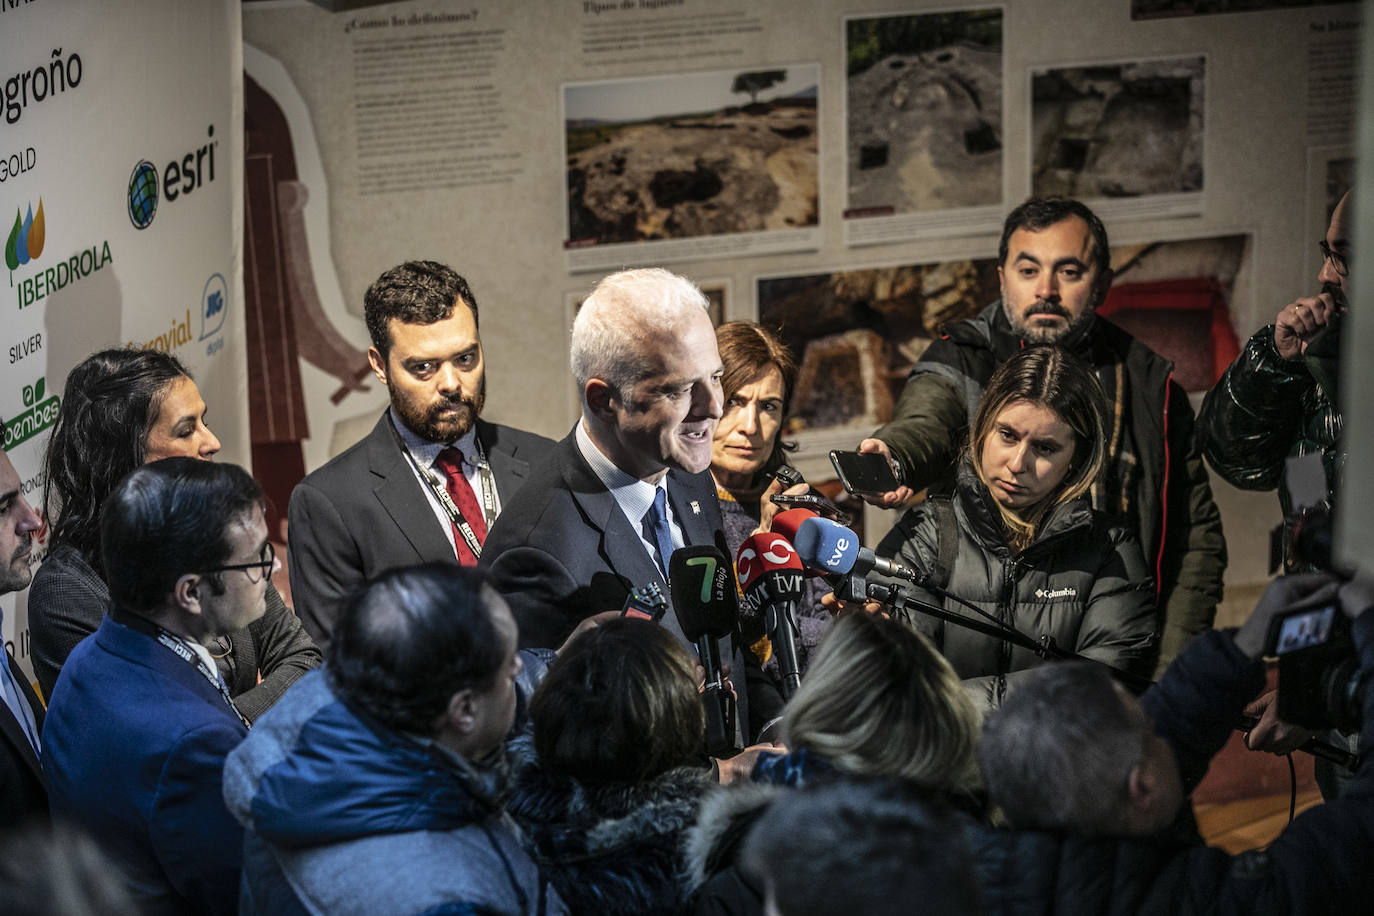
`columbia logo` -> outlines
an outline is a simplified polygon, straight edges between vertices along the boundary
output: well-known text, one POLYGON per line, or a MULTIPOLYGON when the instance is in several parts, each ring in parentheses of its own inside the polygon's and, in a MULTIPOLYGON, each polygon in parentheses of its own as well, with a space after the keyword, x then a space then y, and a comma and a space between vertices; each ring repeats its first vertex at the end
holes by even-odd
POLYGON ((1035 597, 1043 599, 1050 599, 1068 597, 1076 597, 1077 593, 1075 588, 1070 587, 1066 587, 1058 589, 1048 590, 1042 588, 1035 591, 1035 597))

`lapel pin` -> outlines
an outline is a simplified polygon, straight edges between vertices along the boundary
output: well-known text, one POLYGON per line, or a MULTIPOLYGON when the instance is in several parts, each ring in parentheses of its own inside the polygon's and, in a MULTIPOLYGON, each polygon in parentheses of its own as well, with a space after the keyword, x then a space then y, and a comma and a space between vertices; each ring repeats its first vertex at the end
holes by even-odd
POLYGON ((701 512, 700 506, 698 501, 692 500, 690 503, 691 509, 694 515, 700 516, 701 512))

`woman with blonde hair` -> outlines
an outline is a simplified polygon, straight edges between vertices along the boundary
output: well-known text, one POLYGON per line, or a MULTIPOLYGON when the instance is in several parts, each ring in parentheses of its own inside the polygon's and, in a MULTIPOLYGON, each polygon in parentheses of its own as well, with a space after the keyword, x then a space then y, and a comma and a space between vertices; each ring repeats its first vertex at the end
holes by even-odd
POLYGON ((699 895, 698 913, 762 913, 762 887, 736 865, 748 829, 773 804, 788 804, 794 788, 849 779, 896 779, 922 792, 937 806, 959 810, 968 820, 981 821, 985 812, 977 759, 981 714, 950 666, 924 637, 897 622, 878 615, 853 614, 839 619, 820 646, 809 673, 785 710, 784 741, 790 752, 762 757, 755 767, 751 784, 727 787, 707 802, 689 843, 689 867, 699 895))
MULTIPOLYGON (((906 514, 880 544, 877 554, 929 574, 942 593, 915 588, 913 596, 954 614, 1012 627, 1037 641, 1049 636, 1057 646, 1137 675, 1149 674, 1156 650, 1157 621, 1151 580, 1136 538, 1090 505, 1090 491, 1104 467, 1105 413, 1101 389, 1091 370, 1071 354, 1055 346, 1036 346, 1022 351, 1004 363, 990 379, 971 428, 968 448, 958 468, 952 491, 936 492, 906 514)), ((998 706, 1017 672, 1042 663, 1033 651, 909 608, 894 612, 897 618, 930 638, 984 707, 998 706)))

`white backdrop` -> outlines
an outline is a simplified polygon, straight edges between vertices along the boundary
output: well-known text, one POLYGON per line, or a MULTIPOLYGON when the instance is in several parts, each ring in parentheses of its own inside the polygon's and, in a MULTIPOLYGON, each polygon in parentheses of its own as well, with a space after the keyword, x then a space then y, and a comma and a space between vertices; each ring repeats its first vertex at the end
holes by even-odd
MULTIPOLYGON (((237 0, 143 0, 135 6, 76 0, 32 0, 0 8, 0 81, 5 103, 0 128, 0 221, 6 241, 5 280, 0 289, 0 413, 5 422, 4 444, 34 508, 42 508, 42 457, 68 370, 95 349, 132 343, 171 350, 189 366, 204 394, 227 460, 248 461, 240 257, 242 216, 239 193, 242 137, 240 8, 237 0)), ((29 668, 25 595, 3 597, 4 637, 22 664, 29 668)), ((39 543, 32 559, 36 567, 47 545, 39 543)))

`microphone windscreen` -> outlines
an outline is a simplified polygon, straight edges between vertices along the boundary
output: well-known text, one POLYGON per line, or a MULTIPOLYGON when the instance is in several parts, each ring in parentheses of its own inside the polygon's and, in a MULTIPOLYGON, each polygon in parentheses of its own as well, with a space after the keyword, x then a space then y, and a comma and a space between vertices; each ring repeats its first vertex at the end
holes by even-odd
POLYGON ((742 589, 747 593, 752 584, 767 571, 779 569, 803 569, 801 561, 791 543, 775 532, 755 533, 743 543, 737 552, 736 565, 738 580, 742 589))
POLYGON ((780 535, 791 543, 795 544, 797 532, 802 523, 808 519, 818 517, 814 511, 801 507, 796 507, 777 513, 774 517, 770 527, 771 531, 780 535))
POLYGON ((692 642, 705 635, 721 639, 730 634, 735 627, 738 607, 736 592, 732 579, 733 569, 730 563, 718 549, 710 545, 680 547, 672 553, 669 563, 669 588, 674 612, 685 637, 692 642))
POLYGON ((852 530, 838 523, 818 516, 803 522, 799 529, 794 544, 803 564, 807 567, 831 573, 847 574, 854 566, 858 558, 860 547, 858 537, 852 530))

